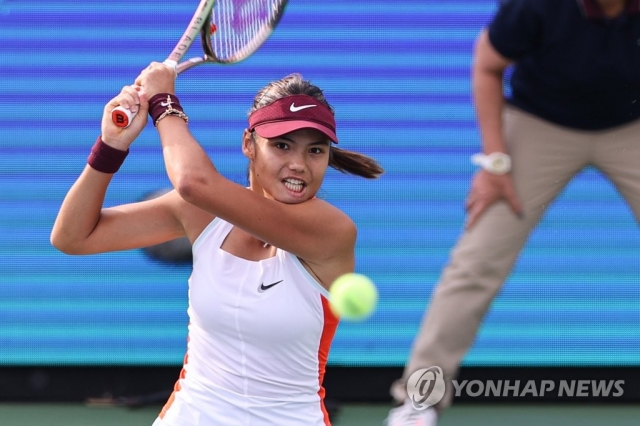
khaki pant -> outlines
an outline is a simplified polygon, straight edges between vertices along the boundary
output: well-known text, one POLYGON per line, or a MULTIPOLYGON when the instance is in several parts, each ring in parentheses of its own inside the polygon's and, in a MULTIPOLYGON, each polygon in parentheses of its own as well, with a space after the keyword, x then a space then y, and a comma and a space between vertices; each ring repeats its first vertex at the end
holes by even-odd
POLYGON ((505 202, 498 202, 490 207, 471 230, 465 231, 457 243, 434 291, 420 330, 414 341, 413 348, 402 378, 392 384, 391 393, 399 403, 407 398, 405 383, 414 371, 432 366, 442 367, 446 384, 446 394, 436 408, 442 410, 451 404, 454 389, 451 382, 457 374, 461 360, 470 347, 486 312, 511 270, 530 233, 554 199, 574 176, 588 165, 594 166, 610 179, 633 210, 636 220, 640 221, 640 121, 604 131, 578 131, 555 125, 512 107, 506 107, 504 114, 504 129, 509 152, 512 158, 512 173, 517 193, 524 210, 524 217, 519 219, 505 202))

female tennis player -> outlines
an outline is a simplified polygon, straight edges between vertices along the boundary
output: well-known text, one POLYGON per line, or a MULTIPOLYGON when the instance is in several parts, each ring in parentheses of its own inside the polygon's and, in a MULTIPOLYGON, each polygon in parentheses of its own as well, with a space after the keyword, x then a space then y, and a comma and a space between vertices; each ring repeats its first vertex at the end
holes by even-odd
POLYGON ((127 87, 106 105, 102 122, 102 135, 94 145, 88 163, 64 199, 51 234, 51 244, 67 254, 88 254, 146 247, 186 235, 191 241, 194 261, 189 283, 188 342, 183 368, 171 396, 153 426, 290 425, 329 425, 322 384, 329 348, 339 321, 328 308, 328 286, 340 275, 354 270, 355 223, 341 211, 316 196, 328 167, 367 178, 376 178, 384 171, 372 158, 338 148, 334 113, 320 89, 295 74, 269 84, 256 95, 242 139, 242 151, 249 161, 249 187, 243 187, 224 178, 189 131, 186 114, 174 93, 175 72, 161 64, 153 63, 136 79, 136 85, 127 87), (102 205, 108 185, 127 154, 128 148, 146 124, 148 112, 159 132, 166 169, 175 190, 155 199, 103 209, 102 205), (110 113, 118 104, 139 112, 128 129, 114 126, 110 113))

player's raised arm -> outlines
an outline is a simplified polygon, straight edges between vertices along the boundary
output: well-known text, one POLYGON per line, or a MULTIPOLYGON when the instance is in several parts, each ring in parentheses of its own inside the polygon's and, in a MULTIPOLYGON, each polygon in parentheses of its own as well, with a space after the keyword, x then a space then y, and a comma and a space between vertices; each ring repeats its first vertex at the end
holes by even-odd
POLYGON ((125 88, 105 106, 102 121, 102 133, 93 146, 84 169, 65 197, 55 221, 51 234, 51 243, 61 251, 71 254, 86 254, 142 247, 158 243, 181 235, 183 231, 171 208, 180 197, 168 195, 155 200, 109 208, 103 208, 107 188, 113 177, 123 163, 128 154, 129 147, 147 123, 147 103, 144 95, 139 95, 139 86, 130 86, 125 88), (127 129, 116 127, 110 120, 111 111, 118 105, 123 105, 132 110, 141 112, 127 129))

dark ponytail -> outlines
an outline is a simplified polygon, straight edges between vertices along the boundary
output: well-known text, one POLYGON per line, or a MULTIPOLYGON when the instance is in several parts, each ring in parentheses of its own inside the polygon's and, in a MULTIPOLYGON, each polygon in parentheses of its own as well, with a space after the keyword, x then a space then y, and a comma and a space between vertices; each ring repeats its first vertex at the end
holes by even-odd
POLYGON ((384 173, 383 168, 372 158, 356 152, 345 150, 332 146, 330 152, 329 166, 343 173, 346 173, 370 179, 375 179, 384 173))

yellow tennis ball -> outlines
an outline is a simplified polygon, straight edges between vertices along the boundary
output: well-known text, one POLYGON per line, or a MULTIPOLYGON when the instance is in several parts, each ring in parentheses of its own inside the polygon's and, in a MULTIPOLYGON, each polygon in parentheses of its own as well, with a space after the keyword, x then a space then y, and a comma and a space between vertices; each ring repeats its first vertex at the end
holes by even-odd
POLYGON ((349 320, 363 320, 370 316, 375 309, 378 299, 378 292, 376 287, 372 281, 364 275, 356 273, 347 273, 337 278, 330 287, 331 301, 331 308, 334 314, 349 320))

